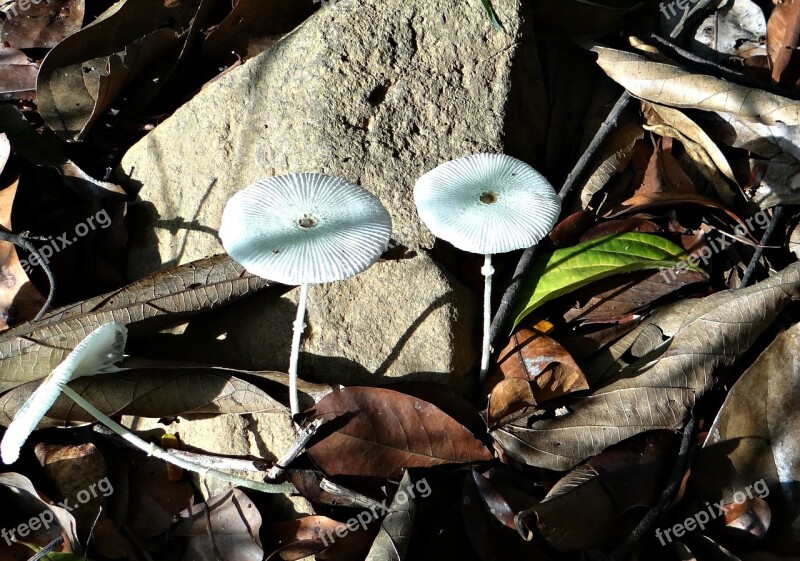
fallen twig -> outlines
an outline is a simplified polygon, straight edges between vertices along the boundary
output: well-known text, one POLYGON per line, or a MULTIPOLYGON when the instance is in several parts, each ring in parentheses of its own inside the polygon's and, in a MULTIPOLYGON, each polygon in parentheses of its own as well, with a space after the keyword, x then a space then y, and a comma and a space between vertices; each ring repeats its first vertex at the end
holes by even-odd
MULTIPOLYGON (((625 90, 611 110, 608 116, 601 125, 587 148, 567 178, 559 193, 562 202, 568 197, 586 170, 591 160, 610 133, 617 125, 622 114, 632 99, 630 93, 625 90)), ((492 323, 490 333, 490 340, 493 347, 502 329, 508 321, 508 317, 524 280, 536 256, 539 245, 524 250, 510 283, 503 296, 492 323)))
POLYGON ((319 429, 323 423, 323 419, 316 419, 307 426, 298 431, 296 440, 283 456, 269 469, 265 477, 265 481, 274 481, 280 478, 289 464, 296 459, 319 429))
POLYGON ((0 240, 11 243, 26 250, 34 256, 41 265, 49 281, 49 291, 47 299, 40 310, 35 317, 33 321, 38 321, 50 307, 54 297, 56 284, 54 276, 47 262, 41 256, 36 248, 27 237, 2 230, 0 230, 0 240))
POLYGON ((684 429, 684 432, 675 464, 667 484, 656 503, 647 513, 637 526, 620 546, 611 553, 609 557, 610 561, 624 561, 636 545, 652 528, 653 524, 669 505, 683 478, 692 446, 697 419, 693 411, 684 429))
POLYGON ((751 279, 765 248, 768 244, 778 224, 781 220, 784 213, 784 206, 778 204, 775 208, 771 219, 752 257, 744 274, 739 288, 743 288, 747 286, 751 279))

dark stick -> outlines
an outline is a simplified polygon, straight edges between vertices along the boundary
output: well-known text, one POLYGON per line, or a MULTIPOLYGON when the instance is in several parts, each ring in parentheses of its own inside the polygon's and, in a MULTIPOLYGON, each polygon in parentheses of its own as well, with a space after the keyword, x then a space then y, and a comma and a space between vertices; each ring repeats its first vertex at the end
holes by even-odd
MULTIPOLYGON (((578 161, 574 169, 568 176, 559 193, 562 202, 568 197, 587 168, 592 158, 617 124, 622 113, 628 105, 632 98, 627 89, 622 94, 596 133, 591 142, 578 161)), ((524 280, 537 254, 537 245, 526 249, 520 259, 513 276, 510 284, 501 299, 499 307, 493 319, 490 332, 490 339, 492 347, 509 319, 508 317, 524 280)))
POLYGON ((33 556, 28 559, 28 561, 37 561, 41 559, 47 555, 58 547, 60 547, 63 542, 63 538, 59 536, 52 541, 41 549, 33 556))
POLYGON ((739 288, 743 288, 748 285, 762 255, 764 248, 769 242, 774 232, 784 213, 784 205, 776 206, 771 219, 752 257, 744 274, 739 288))
POLYGON ((33 255, 41 265, 49 281, 49 291, 48 296, 43 306, 34 318, 34 321, 38 321, 50 307, 54 298, 56 282, 53 274, 48 264, 41 256, 33 244, 24 236, 11 233, 6 231, 0 230, 0 240, 12 243, 17 246, 25 249, 33 255))
POLYGON ((613 561, 622 561, 627 558, 634 547, 652 528, 653 524, 666 508, 680 485, 687 465, 697 419, 692 413, 685 427, 676 462, 667 485, 661 494, 658 501, 648 512, 632 532, 621 545, 610 554, 609 559, 613 561))
POLYGON ((666 55, 682 59, 677 61, 683 64, 690 70, 704 73, 721 78, 742 86, 766 90, 781 96, 793 98, 797 97, 791 91, 779 85, 761 81, 741 72, 704 59, 692 52, 688 51, 656 34, 651 34, 650 38, 666 55))

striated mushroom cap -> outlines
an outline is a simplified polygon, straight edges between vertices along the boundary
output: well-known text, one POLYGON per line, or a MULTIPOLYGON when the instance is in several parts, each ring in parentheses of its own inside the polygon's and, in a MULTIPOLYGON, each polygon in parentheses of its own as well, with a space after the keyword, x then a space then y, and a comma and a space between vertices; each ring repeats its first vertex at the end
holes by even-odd
POLYGON ((545 237, 555 224, 560 212, 561 202, 554 189, 544 177, 530 166, 515 158, 506 155, 485 153, 472 155, 446 162, 423 175, 414 186, 414 198, 420 217, 434 235, 465 251, 481 254, 503 253, 532 246, 545 237))
POLYGON ((364 270, 378 260, 387 247, 391 232, 391 218, 379 200, 363 188, 339 178, 313 173, 292 173, 258 181, 232 196, 224 209, 219 234, 225 249, 229 255, 251 273, 266 279, 289 285, 330 282, 347 278, 364 270))

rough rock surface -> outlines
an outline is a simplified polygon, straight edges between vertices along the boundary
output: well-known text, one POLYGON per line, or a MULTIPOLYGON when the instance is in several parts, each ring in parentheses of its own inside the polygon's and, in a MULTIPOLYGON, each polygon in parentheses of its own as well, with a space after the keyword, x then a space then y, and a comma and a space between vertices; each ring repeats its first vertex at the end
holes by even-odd
MULTIPOLYGON (((443 161, 479 151, 504 151, 534 163, 543 141, 540 124, 546 109, 530 21, 520 0, 495 3, 504 31, 493 30, 479 2, 414 0, 341 0, 320 10, 277 45, 212 83, 131 149, 123 159, 121 171, 140 187, 140 201, 130 206, 132 232, 129 274, 134 279, 163 266, 181 263, 222 251, 215 234, 224 204, 231 195, 258 178, 293 171, 316 171, 340 176, 365 186, 380 198, 392 215, 395 240, 421 253, 409 261, 385 263, 349 281, 312 289, 309 302, 310 337, 305 340, 303 363, 325 379, 366 383, 364 371, 395 377, 413 377, 415 372, 448 373, 442 381, 459 383, 475 360, 477 323, 473 313, 480 296, 467 292, 425 255, 434 240, 417 218, 411 193, 416 177, 443 161)), ((250 307, 258 305, 261 320, 247 325, 251 341, 237 341, 234 355, 227 352, 233 344, 220 349, 219 364, 248 352, 258 367, 284 369, 287 350, 275 344, 276 338, 285 345, 291 320, 285 299, 265 299, 236 306, 233 316, 255 313, 250 307)))

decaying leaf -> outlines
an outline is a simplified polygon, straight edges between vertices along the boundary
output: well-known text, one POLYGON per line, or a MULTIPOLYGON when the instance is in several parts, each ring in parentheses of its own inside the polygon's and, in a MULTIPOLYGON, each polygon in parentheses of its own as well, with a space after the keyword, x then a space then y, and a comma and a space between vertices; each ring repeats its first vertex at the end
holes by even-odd
POLYGON ((767 49, 771 64, 771 77, 774 82, 790 87, 796 86, 800 77, 800 57, 798 51, 800 40, 800 3, 796 0, 782 0, 776 3, 768 20, 766 29, 767 49))
MULTIPOLYGON (((287 408, 258 387, 234 376, 222 369, 204 368, 156 369, 134 371, 125 371, 109 376, 92 376, 75 379, 68 385, 106 414, 158 418, 176 415, 270 413, 287 415, 287 408)), ((65 396, 60 396, 47 415, 40 427, 80 422, 91 422, 95 419, 65 396)), ((0 396, 0 426, 7 426, 18 409, 39 385, 34 381, 17 387, 0 396)))
POLYGON ((716 367, 730 364, 749 347, 782 309, 800 294, 800 264, 793 264, 780 273, 756 285, 741 290, 720 292, 704 298, 683 300, 661 309, 589 365, 590 382, 602 381, 606 384, 588 396, 577 399, 570 407, 568 414, 549 419, 533 417, 516 421, 493 432, 493 437, 509 455, 527 464, 557 470, 569 469, 581 461, 624 439, 648 430, 680 428, 695 400, 714 384, 716 367))
POLYGON ((558 481, 542 501, 518 514, 519 528, 538 533, 558 552, 575 552, 596 549, 609 545, 628 534, 644 510, 655 503, 661 490, 661 482, 671 466, 670 462, 675 442, 674 434, 664 431, 659 431, 646 434, 614 446, 575 468, 558 481))
POLYGON ((656 103, 673 107, 697 109, 731 114, 742 120, 774 125, 780 122, 787 126, 800 125, 800 102, 761 90, 757 90, 737 85, 709 75, 694 74, 676 65, 651 61, 638 54, 597 46, 592 49, 598 56, 598 63, 609 76, 637 97, 656 103))
MULTIPOLYGON (((117 3, 90 25, 68 37, 51 50, 42 62, 37 85, 37 97, 40 113, 51 129, 64 139, 77 140, 84 138, 92 125, 109 106, 119 92, 139 74, 156 67, 156 74, 161 75, 160 67, 167 62, 165 54, 172 51, 177 61, 180 34, 187 30, 198 12, 202 0, 193 0, 186 2, 164 2, 160 0, 137 0, 117 3)), ((160 87, 161 83, 155 83, 152 88, 160 87)))
POLYGON ((309 456, 328 475, 348 474, 381 477, 399 477, 407 467, 428 467, 445 464, 463 464, 490 460, 492 456, 487 448, 467 429, 437 407, 423 400, 385 388, 348 387, 333 392, 318 403, 310 412, 313 418, 327 419, 326 428, 331 426, 334 431, 308 449, 309 456))
POLYGON ((12 8, 4 12, 9 16, 0 27, 0 40, 16 49, 35 48, 51 48, 67 37, 80 30, 83 22, 85 9, 85 0, 40 0, 36 2, 27 2, 27 9, 23 9, 23 3, 15 1, 12 8))
POLYGON ((36 85, 36 78, 38 71, 38 65, 32 61, 22 52, 16 49, 5 47, 0 47, 0 99, 33 99, 36 85))
MULTIPOLYGON (((12 242, 0 241, 0 331, 6 330, 9 326, 22 319, 34 317, 44 303, 45 299, 33 285, 20 261, 16 246, 12 242)), ((13 203, 18 185, 19 177, 11 177, 7 185, 0 185, 0 228, 12 232, 11 216, 13 203)), ((0 134, 0 161, 4 166, 10 149, 6 136, 0 134)))
POLYGON ((367 556, 365 561, 401 561, 405 560, 414 524, 417 507, 416 498, 414 490, 415 484, 408 472, 406 472, 392 501, 389 512, 382 522, 380 529, 367 556))
POLYGON ((174 535, 186 538, 188 550, 183 559, 206 559, 208 551, 216 551, 221 559, 236 559, 242 561, 262 561, 264 554, 259 535, 262 519, 260 512, 250 499, 239 489, 232 490, 212 498, 205 503, 195 505, 181 513, 179 520, 172 529, 174 535))
POLYGON ((786 552, 800 545, 797 527, 800 520, 800 504, 797 499, 800 482, 800 445, 797 438, 800 433, 800 364, 797 359, 800 349, 800 324, 796 324, 778 336, 733 386, 711 427, 692 474, 692 489, 703 500, 724 500, 728 503, 740 502, 743 497, 765 499, 772 511, 772 529, 769 535, 770 544, 776 552, 786 552))
POLYGON ((181 315, 215 308, 238 299, 270 285, 268 281, 252 276, 226 255, 220 255, 159 272, 116 291, 49 312, 38 322, 27 322, 0 334, 0 392, 48 375, 84 337, 98 325, 112 321, 136 327, 145 320, 169 320, 181 315))

